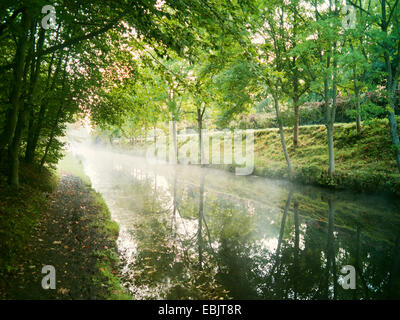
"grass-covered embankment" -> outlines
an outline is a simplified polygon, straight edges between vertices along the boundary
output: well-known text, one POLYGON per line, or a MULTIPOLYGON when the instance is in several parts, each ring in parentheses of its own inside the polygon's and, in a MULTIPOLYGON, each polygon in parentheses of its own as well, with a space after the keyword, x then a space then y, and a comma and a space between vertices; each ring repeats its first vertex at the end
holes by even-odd
MULTIPOLYGON (((110 213, 102 197, 91 188, 89 179, 85 176, 80 162, 74 157, 68 155, 60 164, 60 169, 57 175, 48 171, 38 175, 33 169, 26 169, 33 175, 32 180, 21 179, 25 181, 19 191, 9 190, 9 194, 1 199, 6 198, 1 208, 8 214, 1 217, 1 241, 7 245, 1 245, 1 269, 0 298, 11 299, 130 299, 122 285, 119 275, 119 261, 116 242, 119 231, 118 224, 111 220, 110 213), (56 270, 56 290, 44 290, 41 286, 42 275, 41 270, 44 265, 53 265, 56 270), (53 182, 58 178, 58 184, 53 182)), ((1 190, 8 191, 7 186, 2 180, 1 190)))
MULTIPOLYGON (((355 123, 341 123, 335 125, 334 139, 335 153, 335 163, 336 171, 331 179, 328 174, 328 152, 326 126, 320 125, 300 126, 299 131, 299 144, 297 148, 292 147, 293 129, 288 127, 284 128, 285 138, 292 165, 294 170, 292 179, 299 183, 339 189, 350 189, 354 191, 363 191, 369 192, 382 191, 400 195, 400 175, 397 170, 396 163, 394 158, 389 126, 387 119, 382 119, 363 123, 362 133, 357 134, 355 123)), ((254 174, 271 178, 281 178, 288 179, 287 165, 283 153, 278 128, 255 130, 254 174)), ((120 144, 119 149, 134 149, 136 154, 144 156, 148 146, 142 144, 140 147, 120 144)), ((225 165, 209 165, 213 167, 233 171, 236 164, 225 165)), ((179 147, 188 142, 189 138, 177 141, 179 147)), ((220 152, 223 153, 223 142, 221 142, 220 152)), ((209 158, 211 158, 212 152, 217 150, 210 150, 209 158)))
MULTIPOLYGON (((334 142, 335 148, 335 172, 332 179, 328 176, 328 153, 326 129, 324 126, 306 126, 300 127, 299 146, 294 149, 292 141, 292 131, 289 127, 285 129, 285 135, 290 157, 294 170, 293 179, 298 182, 340 189, 350 189, 360 191, 386 191, 400 195, 400 175, 397 170, 393 152, 388 122, 387 120, 376 120, 369 123, 364 123, 362 132, 358 135, 354 124, 335 124, 334 142)), ((286 163, 283 154, 278 130, 267 129, 256 133, 255 141, 255 167, 254 174, 271 177, 288 178, 286 163)))
MULTIPOLYGON (((293 145, 293 128, 284 128, 285 139, 293 170, 291 179, 302 184, 313 185, 337 189, 348 189, 360 192, 388 192, 393 194, 400 195, 400 176, 395 161, 388 122, 385 118, 384 120, 376 120, 363 124, 362 132, 358 134, 354 123, 343 123, 335 125, 334 139, 335 153, 335 172, 332 178, 328 175, 328 152, 326 126, 320 125, 300 126, 299 131, 299 143, 296 149, 293 145)), ((287 164, 282 150, 282 146, 278 129, 264 129, 255 131, 254 154, 254 175, 276 178, 289 179, 287 164)), ((236 164, 231 165, 209 165, 213 167, 234 171, 236 164)), ((221 143, 220 152, 223 153, 223 143, 221 143)), ((210 159, 213 151, 210 150, 210 159)))

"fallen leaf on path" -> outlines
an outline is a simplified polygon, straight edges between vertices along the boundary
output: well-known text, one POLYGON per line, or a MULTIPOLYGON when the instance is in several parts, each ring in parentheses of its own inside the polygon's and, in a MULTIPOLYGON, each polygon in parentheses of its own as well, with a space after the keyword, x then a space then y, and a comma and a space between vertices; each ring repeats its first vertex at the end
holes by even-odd
POLYGON ((65 288, 60 288, 58 291, 58 293, 64 294, 64 295, 69 293, 71 291, 69 289, 65 288))

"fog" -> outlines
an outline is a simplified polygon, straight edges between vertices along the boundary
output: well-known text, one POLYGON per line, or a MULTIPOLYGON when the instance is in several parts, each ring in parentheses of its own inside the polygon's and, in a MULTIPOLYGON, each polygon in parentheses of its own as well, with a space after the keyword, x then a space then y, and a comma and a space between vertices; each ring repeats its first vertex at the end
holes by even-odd
MULTIPOLYGON (((68 146, 67 151, 81 160, 86 174, 90 178, 93 188, 102 195, 120 229, 118 244, 120 254, 124 261, 123 278, 135 299, 226 298, 246 299, 267 298, 348 298, 349 292, 340 287, 340 266, 352 263, 356 260, 364 266, 363 271, 371 282, 368 287, 378 288, 374 294, 378 297, 386 294, 387 278, 383 274, 390 272, 390 265, 382 262, 382 256, 392 262, 393 244, 400 229, 399 211, 396 203, 389 198, 374 196, 362 197, 356 194, 336 192, 253 176, 237 176, 229 172, 192 165, 155 164, 144 157, 135 156, 132 150, 117 151, 110 146, 93 143, 88 128, 69 127, 67 136, 68 146)), ((361 287, 357 293, 361 299, 367 290, 361 287)))

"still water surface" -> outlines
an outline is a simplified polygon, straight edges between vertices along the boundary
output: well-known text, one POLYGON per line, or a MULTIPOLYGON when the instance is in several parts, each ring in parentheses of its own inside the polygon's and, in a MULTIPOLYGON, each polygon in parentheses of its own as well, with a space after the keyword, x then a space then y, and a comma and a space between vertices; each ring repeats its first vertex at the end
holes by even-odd
POLYGON ((296 185, 285 182, 250 176, 244 177, 221 171, 190 166, 154 165, 141 158, 86 143, 73 142, 70 150, 82 160, 86 174, 90 177, 93 187, 101 193, 110 209, 112 216, 120 225, 119 250, 127 262, 124 268, 125 282, 135 299, 365 299, 399 298, 400 264, 400 210, 397 201, 388 197, 331 192, 323 189, 296 185), (356 271, 356 290, 343 290, 341 267, 352 264, 356 271))

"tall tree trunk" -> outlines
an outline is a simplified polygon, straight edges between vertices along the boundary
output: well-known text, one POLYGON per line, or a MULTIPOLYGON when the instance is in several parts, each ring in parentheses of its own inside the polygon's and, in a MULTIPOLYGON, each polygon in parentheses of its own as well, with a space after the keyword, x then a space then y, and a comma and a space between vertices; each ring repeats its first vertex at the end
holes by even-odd
POLYGON ((9 146, 8 153, 9 154, 8 159, 8 182, 12 187, 19 188, 19 156, 20 146, 24 129, 26 124, 26 110, 22 110, 19 115, 18 119, 18 123, 16 127, 12 142, 9 146))
MULTIPOLYGON (((336 86, 336 58, 334 58, 333 63, 333 68, 334 76, 333 74, 332 97, 332 104, 330 103, 329 90, 328 80, 326 77, 324 80, 324 107, 325 121, 325 125, 327 129, 328 151, 329 160, 328 173, 329 177, 332 179, 335 171, 334 145, 334 128, 336 108, 336 93, 337 95, 336 86)), ((327 61, 327 68, 331 67, 330 66, 330 59, 328 56, 327 61)), ((336 48, 336 43, 333 47, 336 48)))
MULTIPOLYGON (((30 108, 29 114, 29 126, 27 144, 25 156, 25 160, 30 164, 33 160, 35 147, 36 147, 38 137, 35 136, 34 132, 34 108, 33 104, 36 99, 36 93, 38 85, 41 63, 41 58, 40 54, 42 50, 44 41, 44 37, 45 33, 42 27, 39 32, 39 37, 37 43, 37 51, 38 55, 36 58, 36 63, 32 59, 31 70, 30 88, 27 106, 25 107, 30 108)), ((32 47, 34 48, 34 44, 35 40, 33 39, 32 47)))
POLYGON ((45 152, 41 160, 40 165, 40 169, 41 171, 46 161, 47 156, 50 148, 55 136, 56 129, 58 125, 59 119, 60 118, 63 106, 63 104, 61 103, 57 112, 56 118, 50 133, 49 140, 47 144, 46 145, 45 152))
POLYGON ((198 145, 199 155, 198 153, 199 164, 203 164, 204 158, 204 149, 202 133, 202 129, 204 110, 204 106, 203 109, 199 108, 197 108, 197 113, 198 131, 198 145))
MULTIPOLYGON (((28 163, 32 163, 34 159, 35 152, 38 142, 42 128, 44 118, 49 100, 49 96, 45 96, 47 97, 43 100, 41 102, 37 121, 29 131, 28 139, 25 154, 25 161, 28 163)), ((54 63, 55 53, 54 51, 48 69, 46 82, 45 87, 46 89, 44 95, 46 95, 50 92, 54 90, 61 67, 62 63, 63 52, 60 52, 58 60, 54 74, 52 75, 52 68, 54 63)), ((57 39, 59 30, 57 30, 57 39)), ((41 42, 41 49, 43 42, 41 42)))
POLYGON ((293 142, 293 146, 296 147, 298 146, 299 126, 300 114, 300 110, 299 101, 298 97, 295 97, 294 102, 294 112, 295 116, 294 123, 293 142))
POLYGON ((400 172, 400 144, 397 124, 395 112, 396 99, 395 94, 395 90, 397 85, 397 81, 393 81, 392 77, 391 68, 390 58, 386 57, 387 70, 389 75, 387 80, 388 82, 387 89, 389 108, 388 116, 392 141, 393 146, 394 154, 399 172, 400 172))
POLYGON ((356 104, 356 111, 357 109, 356 118, 356 125, 357 133, 360 134, 361 132, 361 127, 360 100, 359 88, 357 84, 357 77, 356 70, 356 66, 354 66, 353 71, 354 90, 355 94, 356 104))
MULTIPOLYGON (((387 44, 385 44, 384 59, 385 60, 387 77, 386 82, 387 82, 386 86, 388 98, 388 102, 390 109, 388 113, 388 116, 392 141, 394 153, 399 173, 400 171, 400 144, 397 125, 395 114, 395 109, 396 101, 395 92, 397 88, 398 78, 398 71, 400 67, 400 62, 397 58, 397 64, 393 66, 390 55, 390 51, 387 47, 387 44), (393 68, 395 73, 393 76, 393 68)), ((388 23, 386 15, 386 1, 381 1, 382 19, 381 28, 387 38, 388 38, 388 23)))
MULTIPOLYGON (((19 157, 20 147, 25 129, 27 118, 29 114, 28 108, 32 105, 39 73, 35 68, 40 67, 40 61, 36 64, 34 64, 34 60, 30 61, 30 56, 33 55, 35 47, 35 43, 36 23, 31 21, 29 13, 27 15, 28 29, 30 26, 30 52, 25 54, 25 45, 22 45, 23 49, 22 58, 23 71, 19 90, 15 89, 17 95, 13 97, 14 101, 13 106, 13 110, 17 109, 18 111, 16 115, 17 123, 14 130, 11 144, 9 144, 8 161, 8 182, 12 187, 19 188, 19 157), (23 87, 27 87, 27 78, 29 66, 30 64, 30 83, 27 92, 28 100, 24 106, 21 98, 23 87)), ((43 45, 43 38, 44 32, 41 32, 41 38, 39 36, 38 49, 41 49, 40 41, 43 45)), ((16 82, 18 82, 18 76, 16 76, 16 82)), ((23 38, 27 38, 24 34, 23 38)))
POLYGON ((23 9, 22 13, 22 17, 23 35, 21 35, 18 41, 16 53, 15 57, 14 76, 13 88, 11 93, 10 100, 11 107, 8 111, 6 115, 6 125, 2 134, 0 138, 0 157, 2 152, 6 146, 11 144, 12 142, 18 121, 18 117, 21 103, 20 99, 24 73, 26 56, 26 50, 28 42, 28 35, 30 24, 31 19, 29 14, 27 10, 23 9))
POLYGON ((361 132, 361 127, 362 129, 361 122, 360 106, 360 102, 358 97, 357 106, 357 110, 356 121, 356 125, 357 133, 360 134, 361 132))
MULTIPOLYGON (((59 120, 61 116, 63 108, 65 102, 63 98, 62 101, 60 101, 60 103, 53 126, 50 133, 49 140, 46 146, 44 155, 43 156, 40 163, 40 171, 41 171, 46 161, 46 159, 52 143, 54 139, 59 120)), ((62 97, 64 97, 65 93, 65 87, 67 75, 66 69, 68 61, 67 57, 63 70, 63 74, 62 87, 61 91, 62 97)))
POLYGON ((170 163, 175 164, 179 163, 178 162, 178 150, 177 139, 176 124, 175 120, 172 120, 172 122, 170 126, 172 132, 170 133, 172 141, 170 140, 170 148, 174 148, 170 151, 170 163))
POLYGON ((33 158, 34 152, 32 147, 33 143, 35 126, 34 121, 34 112, 33 107, 30 111, 29 115, 27 139, 27 145, 25 151, 25 162, 29 163, 33 163, 33 158))
POLYGON ((279 107, 279 103, 277 95, 273 95, 274 103, 275 110, 279 128, 280 137, 283 151, 286 161, 288 167, 288 171, 289 177, 290 179, 292 176, 292 168, 290 158, 287 149, 284 134, 282 120, 280 114, 279 107))
POLYGON ((390 99, 389 104, 391 109, 388 116, 389 120, 390 130, 392 141, 394 149, 394 154, 399 172, 400 172, 400 144, 398 132, 398 128, 394 110, 395 110, 394 98, 390 99))
POLYGON ((156 127, 155 125, 153 129, 154 137, 154 149, 155 155, 157 158, 157 136, 156 127))
POLYGON ((329 163, 328 170, 329 177, 331 177, 332 178, 335 171, 335 167, 334 148, 334 127, 333 123, 328 123, 326 126, 327 130, 328 146, 329 163))
POLYGON ((38 118, 36 125, 31 124, 31 118, 30 120, 28 139, 25 154, 25 161, 28 163, 32 163, 34 159, 35 152, 39 138, 43 123, 46 108, 46 104, 42 103, 39 111, 38 118))
POLYGON ((173 233, 175 237, 176 235, 177 230, 176 219, 176 215, 178 208, 177 190, 178 174, 176 168, 174 172, 173 197, 173 214, 171 226, 171 233, 173 233))

